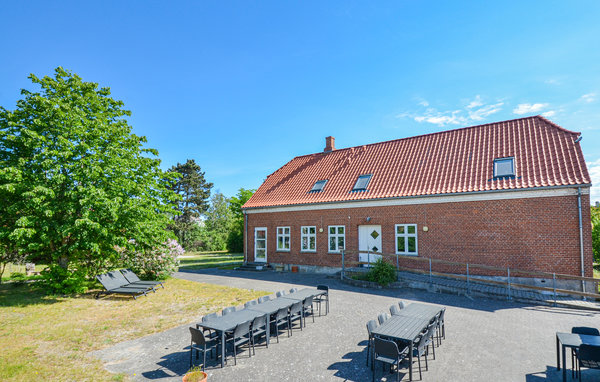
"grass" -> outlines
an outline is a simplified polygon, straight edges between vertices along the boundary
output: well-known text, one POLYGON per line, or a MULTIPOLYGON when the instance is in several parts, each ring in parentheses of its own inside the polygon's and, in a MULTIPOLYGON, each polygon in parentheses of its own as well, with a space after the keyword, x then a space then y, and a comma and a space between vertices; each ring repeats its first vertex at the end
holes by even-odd
POLYGON ((180 259, 180 269, 203 269, 208 268, 231 269, 241 266, 243 263, 243 254, 223 252, 186 252, 186 257, 180 259))
POLYGON ((10 284, 0 284, 0 381, 46 380, 51 381, 80 380, 85 381, 107 380, 114 381, 127 380, 126 376, 111 374, 103 368, 102 362, 89 356, 88 352, 101 349, 123 341, 140 337, 192 322, 204 314, 221 310, 224 306, 238 305, 267 293, 174 279, 169 279, 166 284, 166 288, 136 300, 126 297, 115 296, 97 300, 93 298, 93 291, 83 295, 68 297, 45 295, 32 283, 18 285, 10 284))

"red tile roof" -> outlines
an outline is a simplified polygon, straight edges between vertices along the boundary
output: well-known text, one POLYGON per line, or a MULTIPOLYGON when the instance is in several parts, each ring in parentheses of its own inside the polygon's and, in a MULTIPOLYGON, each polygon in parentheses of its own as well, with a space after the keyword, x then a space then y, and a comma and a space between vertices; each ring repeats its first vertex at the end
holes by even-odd
POLYGON ((529 117, 446 131, 413 137, 296 157, 269 176, 243 208, 251 208, 328 202, 445 194, 495 190, 526 189, 539 187, 590 184, 590 179, 579 143, 574 143, 580 133, 569 131, 540 116, 529 117), (494 179, 493 166, 494 158, 514 157, 515 177, 494 179), (351 192, 358 177, 364 174, 373 174, 365 192, 351 192), (328 180, 322 192, 309 192, 317 180, 328 180))

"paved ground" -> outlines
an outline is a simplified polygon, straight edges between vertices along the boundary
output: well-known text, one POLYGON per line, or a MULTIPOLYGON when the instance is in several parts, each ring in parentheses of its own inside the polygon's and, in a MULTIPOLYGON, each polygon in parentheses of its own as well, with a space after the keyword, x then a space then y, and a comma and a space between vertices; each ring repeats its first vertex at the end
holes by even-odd
MULTIPOLYGON (((562 374, 556 370, 555 331, 569 331, 572 326, 600 326, 600 313, 542 306, 525 305, 506 301, 479 299, 413 290, 370 290, 349 286, 321 275, 266 272, 245 272, 229 270, 204 270, 197 273, 178 273, 176 277, 197 281, 272 292, 294 286, 314 286, 321 283, 330 284, 331 310, 329 315, 317 318, 313 324, 310 318, 303 332, 295 331, 292 337, 280 336, 280 344, 274 343, 268 348, 257 348, 255 357, 247 358, 247 352, 239 353, 237 366, 233 366, 233 360, 222 370, 213 361, 208 369, 209 381, 253 380, 266 381, 334 380, 371 381, 370 369, 366 368, 366 322, 386 310, 399 299, 447 306, 446 321, 447 338, 436 352, 437 360, 429 362, 429 370, 423 373, 423 381, 560 381, 562 374)), ((181 376, 187 369, 189 357, 189 333, 186 325, 162 333, 119 344, 93 354, 104 360, 109 371, 127 373, 135 380, 181 381, 181 376)), ((584 381, 600 381, 600 372, 584 370, 584 381)), ((199 317, 190 317, 190 324, 195 323, 199 317)), ((408 381, 407 373, 402 373, 403 381, 408 381)), ((395 376, 388 375, 386 380, 395 380, 395 376)))

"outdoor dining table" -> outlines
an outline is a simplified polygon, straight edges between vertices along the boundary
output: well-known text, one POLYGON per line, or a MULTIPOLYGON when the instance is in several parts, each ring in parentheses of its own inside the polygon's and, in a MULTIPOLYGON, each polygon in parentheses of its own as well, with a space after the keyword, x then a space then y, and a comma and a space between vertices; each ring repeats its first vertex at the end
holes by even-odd
POLYGON ((566 379, 566 348, 577 349, 583 344, 597 345, 600 346, 600 336, 577 334, 571 333, 557 332, 556 335, 557 368, 557 371, 561 369, 560 355, 562 349, 562 365, 563 371, 562 376, 563 381, 567 380, 566 379))
POLYGON ((402 309, 394 315, 420 318, 424 319, 431 320, 442 311, 442 308, 435 306, 418 303, 411 303, 411 304, 402 309))
POLYGON ((295 292, 281 296, 280 298, 291 299, 291 300, 302 301, 309 297, 315 297, 326 294, 327 292, 328 291, 311 288, 305 288, 295 292))
MULTIPOLYGON (((277 299, 267 301, 257 304, 251 306, 245 309, 261 312, 269 316, 273 314, 277 313, 277 311, 283 308, 289 308, 293 304, 294 304, 293 300, 288 299, 276 298, 277 299)), ((267 344, 270 344, 270 325, 267 325, 266 337, 267 339, 267 344)))
POLYGON ((225 333, 228 332, 233 331, 237 325, 249 321, 251 321, 257 317, 265 315, 266 313, 255 310, 244 309, 235 311, 223 316, 218 316, 203 322, 197 323, 195 327, 200 327, 217 331, 220 335, 221 339, 221 367, 224 367, 225 357, 225 333))
POLYGON ((409 358, 409 380, 412 381, 412 370, 414 341, 418 338, 421 333, 428 325, 431 319, 432 318, 426 319, 418 317, 404 316, 395 315, 386 320, 385 322, 372 331, 373 335, 407 343, 409 350, 408 354, 409 358))

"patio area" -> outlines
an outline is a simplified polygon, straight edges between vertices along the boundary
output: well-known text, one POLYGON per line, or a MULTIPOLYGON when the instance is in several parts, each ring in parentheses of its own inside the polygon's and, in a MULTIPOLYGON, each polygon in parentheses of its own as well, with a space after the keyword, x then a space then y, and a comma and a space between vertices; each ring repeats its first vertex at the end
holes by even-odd
MULTIPOLYGON (((214 360, 209 360, 207 370, 210 381, 249 380, 271 381, 312 379, 362 381, 371 380, 371 369, 366 367, 367 339, 366 322, 377 317, 400 299, 408 303, 416 302, 446 306, 446 339, 436 351, 436 360, 429 362, 429 371, 423 371, 423 381, 477 381, 482 380, 505 381, 562 381, 562 373, 556 370, 556 350, 555 335, 556 331, 569 332, 572 326, 599 326, 600 313, 542 306, 527 305, 506 301, 479 299, 414 290, 383 289, 375 290, 353 287, 322 275, 267 272, 260 273, 210 269, 194 272, 178 272, 175 277, 189 280, 272 292, 293 287, 313 287, 319 284, 328 284, 330 288, 331 308, 329 314, 308 321, 304 331, 295 331, 293 336, 280 335, 280 343, 255 349, 257 354, 248 359, 246 352, 239 353, 236 367, 231 361, 224 369, 214 360)), ((124 342, 91 354, 105 361, 107 370, 127 373, 134 380, 179 381, 188 368, 190 336, 187 328, 194 325, 202 317, 190 317, 190 324, 139 339, 124 342)), ((600 380, 600 372, 583 370, 584 381, 600 380)), ((407 369, 401 369, 402 381, 408 380, 407 369)), ((386 380, 395 380, 395 375, 387 374, 386 380)), ((571 380, 570 371, 566 376, 571 380)), ((378 378, 383 374, 378 370, 378 378)))

